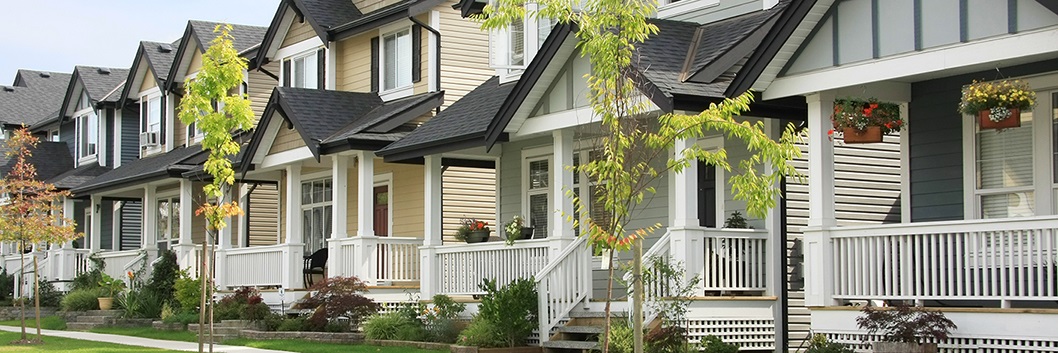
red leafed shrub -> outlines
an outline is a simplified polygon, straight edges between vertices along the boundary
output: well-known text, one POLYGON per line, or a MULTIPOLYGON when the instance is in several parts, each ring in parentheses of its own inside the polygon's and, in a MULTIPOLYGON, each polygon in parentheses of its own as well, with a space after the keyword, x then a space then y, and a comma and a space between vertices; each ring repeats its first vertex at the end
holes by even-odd
POLYGON ((348 318, 349 329, 358 328, 363 319, 377 312, 378 305, 362 295, 366 289, 365 283, 355 277, 331 277, 313 285, 310 289, 310 294, 301 299, 295 306, 296 309, 313 309, 317 311, 322 308, 322 313, 330 324, 340 323, 339 318, 348 318))

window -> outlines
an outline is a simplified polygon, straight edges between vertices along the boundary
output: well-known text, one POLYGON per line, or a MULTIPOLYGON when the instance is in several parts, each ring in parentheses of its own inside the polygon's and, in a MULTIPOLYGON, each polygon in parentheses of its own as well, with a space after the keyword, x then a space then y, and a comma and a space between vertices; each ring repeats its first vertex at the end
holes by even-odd
POLYGON ((382 49, 381 54, 380 80, 382 83, 382 91, 391 91, 408 87, 412 84, 412 62, 413 58, 412 47, 411 28, 410 27, 383 35, 381 42, 382 49))
MULTIPOLYGON (((517 75, 527 66, 539 47, 546 39, 550 33, 553 24, 548 18, 533 18, 528 16, 522 20, 514 22, 505 29, 495 31, 490 34, 490 45, 492 53, 490 55, 490 65, 502 75, 517 75)), ((536 4, 526 4, 528 11, 535 11, 536 4)))
POLYGON ((59 130, 52 130, 49 134, 49 141, 54 142, 61 142, 60 137, 59 130))
POLYGON ((158 202, 156 210, 158 214, 157 223, 157 231, 156 233, 159 247, 164 250, 171 247, 171 245, 179 239, 180 227, 179 210, 180 206, 180 202, 178 198, 161 198, 158 202))
POLYGON ((1006 129, 1001 133, 991 130, 976 130, 975 139, 976 191, 980 207, 978 216, 982 219, 1035 216, 1035 202, 1033 172, 1033 143, 1032 134, 1033 124, 1033 111, 1023 111, 1021 115, 1022 127, 1006 129))
POLYGON ((98 138, 98 114, 92 106, 89 98, 86 93, 83 93, 77 105, 77 110, 74 115, 76 120, 77 142, 77 155, 79 159, 94 157, 96 153, 98 138))
POLYGON ((549 184, 550 178, 549 169, 550 159, 547 157, 532 159, 528 161, 527 175, 528 185, 527 197, 528 201, 528 221, 535 229, 536 234, 549 234, 549 223, 552 207, 551 209, 549 199, 550 191, 549 184))
POLYGON ((332 183, 330 179, 302 182, 301 205, 303 216, 302 220, 304 248, 305 254, 310 254, 319 249, 326 247, 325 239, 331 234, 332 200, 332 183))
POLYGON ((284 79, 286 86, 300 88, 319 88, 319 54, 317 49, 315 49, 293 56, 284 63, 287 72, 284 73, 288 75, 284 79))

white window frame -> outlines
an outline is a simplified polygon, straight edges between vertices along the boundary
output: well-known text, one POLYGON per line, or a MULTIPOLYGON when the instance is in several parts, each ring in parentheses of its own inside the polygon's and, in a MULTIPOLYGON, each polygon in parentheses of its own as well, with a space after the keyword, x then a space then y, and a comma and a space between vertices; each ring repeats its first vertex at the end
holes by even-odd
MULTIPOLYGON (((412 61, 416 59, 411 56, 414 51, 412 40, 411 26, 404 23, 397 24, 380 28, 378 57, 379 68, 378 72, 379 96, 385 101, 406 97, 413 94, 414 81, 411 77, 411 72, 413 65, 412 61), (407 52, 407 60, 401 62, 400 49, 402 48, 397 47, 398 59, 395 63, 397 72, 406 72, 409 76, 408 82, 386 89, 387 84, 386 75, 387 70, 386 59, 386 37, 396 36, 399 37, 406 34, 408 43, 407 52)), ((399 39, 395 42, 399 45, 399 39)))
POLYGON ((694 11, 698 11, 705 8, 716 6, 720 4, 720 0, 659 0, 657 10, 657 18, 666 18, 677 15, 683 14, 694 11))
MULTIPOLYGON (((315 89, 319 87, 319 76, 318 51, 321 47, 317 46, 283 58, 284 62, 290 61, 290 72, 293 77, 290 78, 290 87, 315 89), (304 61, 305 72, 310 67, 318 71, 313 75, 309 75, 305 76, 306 83, 301 87, 295 81, 297 76, 296 61, 304 61), (309 85, 310 78, 312 82, 309 85)), ((287 80, 285 78, 281 78, 281 84, 287 80)), ((285 75, 285 70, 280 70, 282 75, 285 75)))
MULTIPOLYGON (((148 110, 147 126, 141 126, 138 132, 152 132, 157 133, 159 142, 164 138, 161 134, 163 124, 165 124, 165 118, 166 114, 165 110, 161 109, 162 102, 165 98, 161 93, 160 89, 156 87, 139 93, 141 114, 137 118, 143 125, 143 120, 142 116, 144 113, 143 108, 145 105, 150 109, 152 100, 157 100, 158 109, 159 113, 156 124, 152 124, 151 118, 148 110), (157 125, 157 128, 151 129, 151 125, 157 125)), ((163 143, 159 143, 153 146, 140 145, 141 156, 149 155, 164 150, 163 143)))
POLYGON ((1033 182, 1031 186, 998 188, 977 190, 977 139, 978 125, 975 117, 963 116, 962 132, 963 142, 963 173, 964 219, 980 219, 982 214, 981 196, 1026 192, 1033 192, 1035 201, 1032 206, 1034 216, 1054 215, 1058 210, 1058 185, 1053 174, 1053 157, 1054 149, 1052 140, 1053 128, 1055 123, 1054 110, 1051 94, 1058 91, 1058 73, 1019 79, 1027 82, 1037 94, 1037 105, 1033 110, 1032 138, 1033 182))
MULTIPOLYGON (((547 209, 553 211, 555 203, 552 199, 553 189, 553 178, 552 174, 554 169, 553 148, 550 146, 539 147, 526 149, 522 150, 520 179, 522 184, 522 194, 521 210, 520 214, 524 216, 526 221, 533 225, 531 212, 530 197, 534 195, 546 194, 547 202, 547 209), (542 160, 548 163, 547 187, 537 189, 530 189, 529 167, 531 162, 541 161, 542 160)), ((547 229, 534 229, 534 236, 538 238, 541 231, 547 235, 551 235, 551 230, 554 226, 551 217, 551 212, 548 212, 547 229)))
POLYGON ((100 147, 99 138, 100 121, 99 112, 92 106, 87 93, 83 92, 78 103, 79 110, 74 113, 75 121, 75 132, 76 154, 79 165, 96 161, 100 147), (93 151, 86 154, 83 150, 84 139, 95 136, 95 142, 91 144, 93 151), (87 107, 83 107, 82 102, 87 102, 87 107), (95 125, 93 130, 92 122, 93 116, 95 125), (84 124, 88 124, 86 132, 84 124))
POLYGON ((60 132, 59 129, 54 129, 56 130, 51 130, 49 133, 49 141, 54 142, 61 142, 60 132))
POLYGON ((180 234, 180 198, 178 193, 168 193, 163 196, 158 196, 150 209, 158 218, 153 231, 156 243, 159 244, 163 243, 167 244, 167 248, 171 250, 175 244, 179 241, 180 234), (166 202, 169 208, 170 215, 166 217, 167 225, 169 232, 168 237, 163 237, 158 228, 163 224, 162 218, 160 214, 159 203, 166 202), (177 206, 173 207, 175 201, 177 206))
MULTIPOLYGON (((527 15, 523 20, 523 40, 522 65, 510 64, 511 45, 510 40, 510 26, 489 32, 489 65, 496 71, 501 83, 517 80, 535 56, 546 37, 541 39, 540 18, 527 15)), ((534 2, 530 2, 525 5, 527 13, 535 13, 539 6, 534 2)), ((551 26, 550 21, 547 26, 551 26)))
MULTIPOLYGON (((330 205, 332 214, 334 209, 333 190, 334 186, 333 179, 329 176, 303 175, 303 179, 300 184, 297 197, 303 198, 302 190, 306 184, 311 185, 316 182, 330 182, 331 187, 330 192, 324 192, 323 195, 331 200, 312 203, 305 203, 303 199, 301 201, 299 217, 304 217, 304 212, 312 210, 316 208, 324 208, 330 205)), ((304 221, 302 218, 302 233, 302 240, 307 248, 310 244, 308 240, 309 234, 304 234, 304 221)), ((331 234, 323 234, 323 238, 321 243, 325 248, 327 245, 327 241, 331 234)), ((307 255, 319 249, 304 248, 307 255)), ((325 222, 325 227, 329 227, 332 220, 325 222)), ((333 217, 333 214, 328 217, 333 217)), ((320 174, 327 174, 325 172, 320 174)))

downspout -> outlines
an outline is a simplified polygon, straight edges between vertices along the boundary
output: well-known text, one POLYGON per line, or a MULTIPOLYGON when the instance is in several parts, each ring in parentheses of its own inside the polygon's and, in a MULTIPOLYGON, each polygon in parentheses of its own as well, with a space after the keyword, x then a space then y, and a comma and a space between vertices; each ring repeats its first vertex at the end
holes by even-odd
MULTIPOLYGON (((440 54, 441 42, 441 34, 435 29, 417 19, 413 16, 407 17, 414 23, 424 28, 433 34, 436 38, 436 44, 434 49, 435 63, 435 86, 437 92, 441 91, 441 58, 440 54)), ((442 107, 438 106, 436 109, 436 113, 440 113, 442 107)))

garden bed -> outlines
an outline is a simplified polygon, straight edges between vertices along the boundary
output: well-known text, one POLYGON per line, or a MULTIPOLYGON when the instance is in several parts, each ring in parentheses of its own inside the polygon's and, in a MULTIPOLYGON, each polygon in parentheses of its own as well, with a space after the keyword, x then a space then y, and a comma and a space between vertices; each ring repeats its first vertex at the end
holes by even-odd
POLYGON ((525 353, 538 353, 543 352, 542 347, 533 347, 529 346, 506 348, 483 348, 470 346, 450 345, 450 353, 525 353))
POLYGON ((363 334, 359 333, 341 332, 337 333, 329 332, 280 331, 271 331, 241 330, 241 337, 254 340, 272 340, 297 339, 317 342, 334 343, 363 343, 364 339, 363 334))
POLYGON ((441 343, 410 341, 386 340, 364 340, 364 343, 377 346, 400 347, 406 347, 430 350, 437 350, 446 351, 450 349, 451 344, 441 343))

